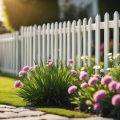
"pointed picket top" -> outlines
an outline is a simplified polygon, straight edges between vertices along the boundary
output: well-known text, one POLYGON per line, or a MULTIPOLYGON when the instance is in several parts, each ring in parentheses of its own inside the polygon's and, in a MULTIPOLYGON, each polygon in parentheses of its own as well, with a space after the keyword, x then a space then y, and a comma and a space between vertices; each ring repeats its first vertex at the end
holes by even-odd
POLYGON ((93 21, 94 20, 90 17, 88 21, 88 24, 91 24, 93 21))
POLYGON ((96 23, 97 22, 101 21, 101 18, 99 14, 97 14, 95 18, 96 23))
POLYGON ((79 18, 77 22, 77 23, 79 27, 82 23, 80 19, 79 18))
POLYGON ((55 22, 55 29, 59 28, 58 27, 58 22, 55 22))
POLYGON ((54 28, 54 24, 52 22, 51 24, 51 30, 53 31, 54 28))
POLYGON ((66 26, 66 22, 64 20, 63 25, 64 29, 66 26))
POLYGON ((67 23, 67 27, 70 27, 71 26, 71 22, 69 20, 67 23))
POLYGON ((72 23, 72 27, 73 29, 76 25, 76 23, 75 19, 72 23))
POLYGON ((50 24, 48 23, 47 25, 47 29, 50 29, 50 24))
POLYGON ((114 13, 114 20, 118 20, 119 18, 119 14, 116 10, 114 13))
POLYGON ((41 26, 39 24, 38 28, 39 32, 41 30, 41 26))
POLYGON ((59 28, 62 28, 62 22, 59 22, 59 28))
POLYGON ((87 24, 87 19, 85 17, 83 20, 83 24, 87 24))
POLYGON ((107 21, 110 19, 109 13, 107 11, 104 16, 104 20, 107 21))
POLYGON ((37 25, 36 24, 33 26, 33 30, 36 30, 37 29, 37 25))
POLYGON ((42 26, 42 29, 45 29, 46 25, 44 23, 42 26))

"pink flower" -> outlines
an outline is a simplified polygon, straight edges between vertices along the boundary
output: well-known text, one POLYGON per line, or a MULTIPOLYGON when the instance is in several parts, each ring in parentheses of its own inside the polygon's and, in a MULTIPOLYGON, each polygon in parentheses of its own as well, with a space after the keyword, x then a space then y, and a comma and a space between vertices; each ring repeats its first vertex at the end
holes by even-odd
POLYGON ((68 64, 73 64, 73 60, 71 59, 69 59, 68 62, 68 64))
POLYGON ((117 83, 116 88, 117 92, 120 92, 120 83, 117 83))
POLYGON ((50 67, 54 66, 53 65, 53 62, 51 61, 52 62, 48 62, 47 66, 50 67))
POLYGON ((115 106, 120 105, 120 94, 117 94, 113 96, 112 99, 112 105, 115 106))
POLYGON ((96 74, 92 77, 95 77, 99 79, 100 81, 101 77, 100 74, 96 74))
POLYGON ((48 59, 48 63, 51 62, 53 61, 50 59, 48 59))
POLYGON ((95 77, 91 78, 88 82, 89 86, 93 86, 95 83, 99 81, 97 77, 95 77))
POLYGON ((82 80, 87 80, 89 78, 89 74, 87 72, 83 71, 80 73, 80 75, 79 79, 82 80))
POLYGON ((30 72, 34 70, 33 66, 32 68, 31 66, 29 70, 30 72))
POLYGON ((96 92, 95 93, 93 96, 94 101, 98 103, 99 102, 103 99, 104 99, 106 95, 106 91, 104 90, 100 90, 96 92))
POLYGON ((82 83, 80 87, 83 88, 85 88, 89 85, 85 82, 83 83, 82 83))
POLYGON ((18 77, 22 77, 25 73, 24 71, 20 71, 18 75, 20 76, 18 77))
POLYGON ((100 103, 95 103, 93 107, 93 108, 95 112, 99 111, 101 107, 100 103))
POLYGON ((25 72, 28 72, 30 68, 30 66, 24 66, 22 70, 25 72))
POLYGON ((74 85, 68 88, 68 94, 72 94, 77 90, 77 86, 74 85))
POLYGON ((92 104, 91 100, 87 100, 85 101, 86 105, 91 105, 92 104))
POLYGON ((114 80, 112 78, 111 76, 106 76, 102 78, 101 83, 103 85, 107 85, 114 80))
POLYGON ((16 80, 14 84, 14 87, 17 88, 21 87, 21 83, 20 80, 16 80))
POLYGON ((74 75, 78 74, 77 73, 77 71, 73 69, 72 71, 71 69, 71 74, 74 75))
POLYGON ((110 83, 109 83, 108 87, 110 91, 112 90, 116 90, 116 88, 117 82, 113 81, 110 83))

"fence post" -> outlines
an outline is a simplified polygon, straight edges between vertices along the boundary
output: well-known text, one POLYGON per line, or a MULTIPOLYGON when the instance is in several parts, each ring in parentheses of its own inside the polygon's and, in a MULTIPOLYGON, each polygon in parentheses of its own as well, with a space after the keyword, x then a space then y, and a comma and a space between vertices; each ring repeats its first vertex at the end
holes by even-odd
POLYGON ((82 39, 81 26, 81 21, 80 18, 77 22, 78 29, 77 34, 77 39, 78 51, 77 55, 78 53, 78 67, 81 67, 82 65, 81 59, 82 53, 82 39))
POLYGON ((108 68, 109 61, 108 60, 109 46, 109 38, 110 40, 109 35, 109 15, 107 12, 104 16, 104 24, 105 22, 104 31, 104 69, 105 73, 107 73, 106 69, 108 68))
POLYGON ((72 67, 74 69, 75 68, 76 60, 76 37, 75 33, 77 33, 75 31, 76 21, 73 21, 72 24, 72 59, 74 63, 72 67))
POLYGON ((52 22, 51 27, 51 60, 54 61, 54 24, 52 22))
POLYGON ((46 27, 45 24, 43 24, 42 29, 42 60, 44 65, 46 62, 46 44, 45 31, 46 27))
POLYGON ((40 65, 41 64, 42 56, 42 49, 40 48, 42 48, 41 35, 41 26, 39 24, 37 33, 38 39, 38 64, 40 65))
POLYGON ((58 55, 58 23, 56 21, 55 26, 55 52, 54 50, 55 57, 54 55, 55 59, 54 58, 55 61, 55 65, 57 65, 58 55))
POLYGON ((93 19, 91 17, 88 22, 88 64, 89 68, 91 65, 92 51, 92 25, 93 19))
POLYGON ((84 59, 83 57, 84 66, 86 66, 87 62, 86 63, 87 51, 87 32, 86 34, 87 30, 86 32, 87 19, 85 17, 83 20, 83 55, 84 59))
POLYGON ((59 54, 60 62, 62 62, 63 54, 63 48, 62 44, 63 46, 62 37, 62 23, 60 21, 59 26, 59 54))
POLYGON ((63 61, 65 62, 65 66, 66 64, 67 56, 66 58, 67 54, 67 48, 66 35, 66 22, 63 22, 63 32, 62 30, 63 34, 63 61))
MULTIPOLYGON (((115 57, 118 52, 119 54, 119 26, 118 25, 119 15, 117 11, 115 11, 114 16, 114 28, 112 29, 114 29, 113 42, 114 40, 113 45, 113 56, 115 57)), ((117 65, 118 61, 116 58, 115 64, 117 65)))
POLYGON ((36 36, 37 26, 35 24, 33 27, 33 65, 37 63, 37 41, 36 37, 38 36, 36 36))
MULTIPOLYGON (((67 61, 71 58, 71 48, 70 50, 71 46, 71 31, 70 27, 71 29, 71 24, 69 20, 67 23, 67 61)), ((67 63, 67 64, 68 64, 69 63, 67 63)))
POLYGON ((47 59, 51 58, 50 57, 50 24, 48 22, 47 27, 47 59))
MULTIPOLYGON (((101 21, 100 15, 97 15, 95 19, 96 24, 95 37, 95 65, 99 65, 100 61, 100 19, 101 21)), ((97 68, 95 72, 98 73, 98 72, 97 68)))

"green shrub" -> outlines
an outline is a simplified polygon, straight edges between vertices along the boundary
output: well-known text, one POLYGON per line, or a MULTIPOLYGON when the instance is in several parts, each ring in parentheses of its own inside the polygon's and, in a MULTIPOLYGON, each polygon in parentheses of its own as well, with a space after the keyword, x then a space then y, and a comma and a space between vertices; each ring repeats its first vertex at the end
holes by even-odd
POLYGON ((41 65, 39 68, 39 65, 36 69, 29 72, 22 77, 21 80, 23 84, 23 85, 17 94, 21 97, 26 101, 32 104, 32 105, 43 106, 60 106, 64 105, 69 104, 69 94, 67 92, 68 87, 72 84, 72 77, 69 71, 63 66, 60 68, 58 68, 53 65, 54 66, 49 66, 41 65))

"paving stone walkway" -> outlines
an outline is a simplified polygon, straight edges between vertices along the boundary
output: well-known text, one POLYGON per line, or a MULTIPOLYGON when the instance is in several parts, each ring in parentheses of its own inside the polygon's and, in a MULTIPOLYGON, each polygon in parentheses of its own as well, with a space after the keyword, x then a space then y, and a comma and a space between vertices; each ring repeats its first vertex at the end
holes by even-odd
POLYGON ((35 108, 31 107, 26 107, 28 108, 22 107, 16 107, 5 105, 0 105, 0 120, 112 120, 114 119, 109 119, 98 117, 93 117, 84 119, 86 118, 69 118, 57 115, 49 114, 44 112, 38 111, 34 111, 33 109, 35 108))

